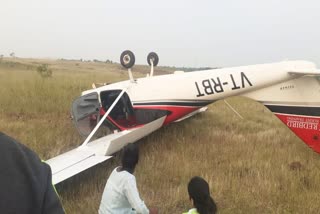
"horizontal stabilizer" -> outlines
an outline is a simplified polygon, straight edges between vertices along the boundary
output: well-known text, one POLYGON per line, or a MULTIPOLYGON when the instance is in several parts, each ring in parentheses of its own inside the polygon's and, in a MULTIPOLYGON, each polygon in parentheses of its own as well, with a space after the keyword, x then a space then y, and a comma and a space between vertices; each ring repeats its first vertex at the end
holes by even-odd
POLYGON ((77 148, 46 161, 50 165, 52 172, 52 181, 54 185, 81 172, 112 157, 110 156, 104 156, 96 155, 90 148, 86 147, 79 147, 77 148))
POLYGON ((319 69, 303 70, 302 70, 295 69, 291 70, 288 72, 289 74, 298 75, 316 76, 320 76, 320 71, 319 69))

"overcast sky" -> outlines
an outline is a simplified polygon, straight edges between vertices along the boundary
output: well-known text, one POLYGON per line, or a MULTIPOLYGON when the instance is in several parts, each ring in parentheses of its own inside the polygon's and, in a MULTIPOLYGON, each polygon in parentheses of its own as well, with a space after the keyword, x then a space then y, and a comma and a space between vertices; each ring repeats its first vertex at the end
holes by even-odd
POLYGON ((200 67, 205 66, 232 66, 279 61, 289 59, 302 59, 314 61, 320 68, 320 2, 316 0, 193 0, 163 0, 159 1, 145 0, 124 0, 118 1, 94 0, 0 0, 0 54, 8 55, 12 51, 19 57, 88 59, 111 60, 119 62, 119 56, 123 50, 130 49, 135 53, 137 63, 146 65, 146 57, 149 51, 156 51, 160 58, 159 64, 164 65, 200 67))

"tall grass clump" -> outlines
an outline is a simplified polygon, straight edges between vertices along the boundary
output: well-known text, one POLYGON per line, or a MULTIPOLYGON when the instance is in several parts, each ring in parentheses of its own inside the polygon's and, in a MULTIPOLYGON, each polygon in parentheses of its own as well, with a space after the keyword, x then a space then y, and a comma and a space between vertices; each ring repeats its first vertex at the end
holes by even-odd
POLYGON ((41 64, 43 65, 39 65, 37 68, 37 71, 39 75, 43 78, 45 78, 52 77, 53 72, 51 68, 50 70, 48 64, 41 64))

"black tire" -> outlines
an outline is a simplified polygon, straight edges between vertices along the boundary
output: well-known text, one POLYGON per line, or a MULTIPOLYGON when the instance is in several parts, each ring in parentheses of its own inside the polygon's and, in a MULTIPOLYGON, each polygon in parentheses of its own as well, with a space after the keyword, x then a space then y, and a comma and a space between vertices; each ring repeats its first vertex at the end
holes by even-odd
POLYGON ((151 60, 153 60, 153 66, 157 66, 159 61, 159 59, 158 55, 154 52, 150 52, 147 57, 147 61, 150 66, 151 66, 151 60))
POLYGON ((123 51, 120 57, 120 61, 122 66, 128 69, 133 67, 135 63, 135 58, 134 53, 129 50, 125 50, 127 51, 123 51))

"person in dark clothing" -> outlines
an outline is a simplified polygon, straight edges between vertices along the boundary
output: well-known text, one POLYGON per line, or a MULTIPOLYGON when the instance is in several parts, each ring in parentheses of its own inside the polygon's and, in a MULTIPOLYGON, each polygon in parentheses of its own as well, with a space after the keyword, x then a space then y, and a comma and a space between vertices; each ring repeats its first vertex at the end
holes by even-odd
POLYGON ((210 195, 209 186, 207 182, 202 178, 197 176, 194 176, 189 182, 188 186, 188 190, 189 196, 192 201, 195 208, 190 210, 186 213, 197 214, 215 214, 217 211, 217 207, 214 201, 210 195))
POLYGON ((52 184, 52 175, 50 166, 40 160, 36 154, 25 146, 8 136, 0 132, 0 155, 1 159, 0 164, 0 213, 17 214, 57 214, 64 213, 64 211, 57 194, 52 184))
POLYGON ((139 149, 137 145, 133 143, 130 143, 123 148, 121 161, 122 165, 121 171, 126 171, 132 174, 133 174, 136 166, 139 160, 139 149))

